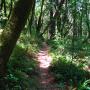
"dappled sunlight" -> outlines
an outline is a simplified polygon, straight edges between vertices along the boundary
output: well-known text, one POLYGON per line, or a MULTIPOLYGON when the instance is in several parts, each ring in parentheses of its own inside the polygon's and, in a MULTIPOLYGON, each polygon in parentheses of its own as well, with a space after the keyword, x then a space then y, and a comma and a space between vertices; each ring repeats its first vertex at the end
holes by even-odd
POLYGON ((39 64, 41 68, 48 68, 49 67, 52 60, 51 56, 47 55, 44 56, 40 55, 39 57, 38 55, 38 60, 40 63, 39 64))
POLYGON ((37 56, 39 63, 39 67, 42 68, 48 68, 49 67, 51 62, 52 62, 52 58, 48 53, 48 49, 49 49, 47 45, 44 45, 44 46, 39 52, 37 56))
POLYGON ((39 64, 38 66, 40 71, 39 73, 40 75, 39 81, 42 87, 43 85, 43 87, 46 86, 50 85, 50 87, 52 82, 53 84, 54 78, 50 73, 49 71, 49 67, 52 61, 52 57, 48 54, 49 50, 48 46, 44 45, 46 46, 42 47, 42 48, 39 52, 37 56, 39 64))

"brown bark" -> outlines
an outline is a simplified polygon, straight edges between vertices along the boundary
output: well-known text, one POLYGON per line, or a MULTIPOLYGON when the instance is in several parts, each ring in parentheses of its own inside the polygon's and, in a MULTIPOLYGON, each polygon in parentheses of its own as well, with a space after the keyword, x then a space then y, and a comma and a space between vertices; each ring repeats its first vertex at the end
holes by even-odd
POLYGON ((0 38, 2 43, 0 47, 0 74, 3 76, 7 75, 6 74, 7 69, 6 66, 12 52, 19 37, 21 32, 24 27, 26 22, 29 15, 29 13, 31 10, 33 2, 33 0, 18 0, 16 3, 11 15, 11 16, 6 26, 6 27, 1 36, 1 38, 0 38))
POLYGON ((40 14, 37 25, 37 35, 40 35, 40 32, 42 24, 42 17, 43 11, 44 1, 46 0, 42 0, 41 10, 40 14))
POLYGON ((51 9, 50 12, 50 30, 49 31, 50 39, 53 39, 55 35, 55 24, 56 24, 55 20, 53 16, 53 9, 51 9))

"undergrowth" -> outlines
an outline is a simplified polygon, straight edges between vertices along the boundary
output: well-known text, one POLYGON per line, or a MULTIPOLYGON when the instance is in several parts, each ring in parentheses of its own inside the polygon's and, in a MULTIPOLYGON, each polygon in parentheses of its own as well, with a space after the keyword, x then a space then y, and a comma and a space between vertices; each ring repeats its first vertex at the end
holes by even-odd
POLYGON ((26 50, 18 45, 17 45, 14 50, 8 63, 8 72, 7 79, 8 83, 6 87, 11 90, 25 90, 29 88, 36 87, 37 87, 37 82, 36 75, 38 75, 37 70, 36 72, 37 63, 31 56, 27 56, 30 54, 26 51, 28 50, 26 50))
MULTIPOLYGON (((56 39, 48 41, 48 43, 51 48, 51 53, 50 53, 53 59, 51 63, 50 70, 50 71, 53 75, 55 79, 55 81, 58 85, 58 86, 62 87, 63 85, 63 89, 64 89, 66 85, 71 86, 73 89, 73 87, 77 87, 77 90, 90 90, 90 88, 88 89, 85 88, 90 87, 90 83, 86 84, 84 83, 88 83, 85 81, 88 81, 90 78, 90 72, 83 69, 86 66, 88 66, 88 58, 87 60, 88 55, 86 54, 90 51, 85 52, 87 51, 85 51, 87 46, 83 45, 77 43, 79 42, 75 42, 76 44, 75 48, 79 47, 77 48, 79 49, 75 49, 75 51, 72 47, 72 43, 68 40, 66 40, 58 39, 56 37, 56 39), (79 48, 80 45, 83 46, 79 48)), ((70 90, 72 90, 71 88, 70 90)))
POLYGON ((82 69, 81 66, 77 65, 79 66, 77 66, 71 62, 68 61, 64 58, 58 58, 58 60, 54 60, 52 63, 50 69, 52 73, 53 71, 53 74, 57 82, 70 82, 72 85, 77 84, 78 86, 78 83, 85 80, 89 78, 90 74, 90 73, 82 69))

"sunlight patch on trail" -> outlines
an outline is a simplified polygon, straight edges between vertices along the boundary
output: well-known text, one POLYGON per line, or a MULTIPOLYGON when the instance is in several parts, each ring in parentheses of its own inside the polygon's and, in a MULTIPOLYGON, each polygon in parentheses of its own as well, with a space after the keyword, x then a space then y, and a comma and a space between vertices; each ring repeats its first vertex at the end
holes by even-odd
POLYGON ((39 81, 42 87, 43 86, 44 87, 50 85, 48 86, 53 85, 50 83, 53 83, 54 79, 54 77, 50 74, 49 69, 49 67, 52 61, 52 57, 50 56, 48 52, 49 52, 49 47, 45 44, 40 50, 37 55, 37 58, 39 63, 38 68, 39 66, 39 75, 40 73, 39 81))
POLYGON ((49 67, 52 60, 51 56, 47 55, 43 56, 42 55, 38 57, 38 61, 41 63, 39 64, 41 68, 48 68, 49 67))

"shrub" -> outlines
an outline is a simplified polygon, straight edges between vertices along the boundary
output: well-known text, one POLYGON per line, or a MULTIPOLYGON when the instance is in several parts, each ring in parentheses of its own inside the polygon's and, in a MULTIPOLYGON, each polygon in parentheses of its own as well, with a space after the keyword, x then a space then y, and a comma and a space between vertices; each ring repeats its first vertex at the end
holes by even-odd
POLYGON ((88 77, 90 74, 90 73, 84 70, 79 66, 77 66, 71 62, 66 60, 65 58, 58 58, 58 60, 53 60, 52 64, 50 68, 51 71, 55 77, 55 78, 57 82, 61 81, 59 82, 63 81, 61 82, 66 82, 69 81, 73 83, 71 84, 77 83, 77 84, 81 81, 83 81, 88 78, 88 77))

